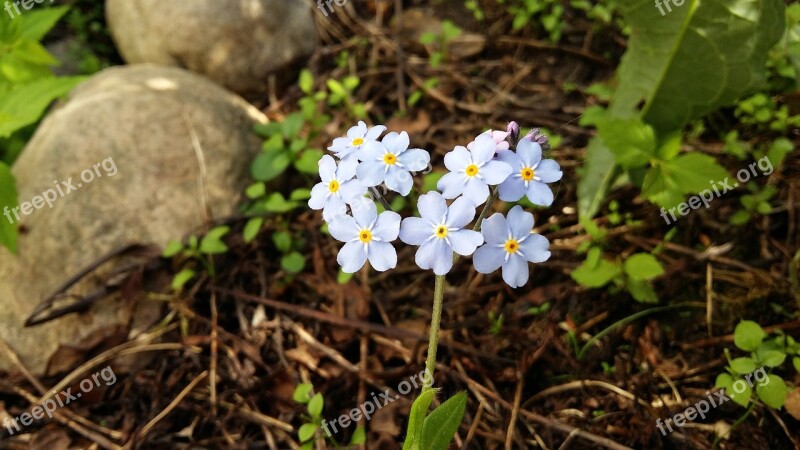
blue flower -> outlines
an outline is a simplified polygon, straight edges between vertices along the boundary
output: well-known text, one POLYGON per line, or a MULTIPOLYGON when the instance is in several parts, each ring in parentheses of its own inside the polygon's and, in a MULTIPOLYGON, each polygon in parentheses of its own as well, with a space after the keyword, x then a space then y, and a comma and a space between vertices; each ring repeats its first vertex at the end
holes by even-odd
POLYGON ((376 141, 381 134, 386 130, 386 126, 380 125, 368 128, 364 121, 359 121, 357 125, 350 128, 347 133, 346 137, 336 138, 328 149, 333 152, 341 161, 341 163, 347 166, 351 165, 355 166, 361 158, 361 152, 365 144, 376 141))
POLYGON ((353 216, 347 215, 338 215, 329 225, 328 231, 336 239, 345 243, 337 255, 337 261, 345 273, 353 273, 362 268, 367 260, 375 270, 382 272, 396 267, 397 261, 396 249, 389 243, 398 237, 401 218, 396 212, 386 211, 378 215, 375 203, 369 202, 363 207, 353 208, 353 216))
POLYGON ((506 163, 493 159, 497 145, 491 134, 484 133, 476 138, 471 151, 462 146, 458 146, 452 151, 446 154, 444 159, 445 165, 450 172, 444 175, 436 185, 444 197, 450 199, 462 195, 472 200, 475 205, 479 205, 485 202, 489 194, 488 185, 496 185, 502 183, 512 172, 511 167, 506 163))
POLYGON ((409 143, 409 135, 404 131, 399 134, 394 132, 388 133, 381 142, 374 141, 365 144, 360 157, 362 161, 358 166, 356 172, 359 180, 368 186, 375 186, 385 182, 387 188, 404 196, 408 195, 414 182, 409 171, 419 171, 425 169, 430 161, 430 155, 423 149, 408 149, 409 143))
POLYGON ((453 251, 463 256, 471 255, 479 245, 483 243, 483 238, 480 233, 462 228, 474 219, 475 211, 475 206, 473 202, 464 197, 456 199, 449 208, 443 196, 435 191, 419 196, 418 207, 421 217, 410 217, 403 220, 400 229, 400 239, 408 245, 420 245, 415 258, 417 265, 423 269, 432 269, 436 275, 443 275, 451 270, 453 262, 453 251))
POLYGON ((481 273, 488 274, 502 267, 502 276, 504 281, 513 288, 521 287, 528 281, 529 275, 528 262, 540 263, 547 260, 550 256, 548 239, 538 234, 532 233, 534 219, 532 214, 524 211, 521 206, 517 205, 510 210, 506 219, 498 212, 482 222, 481 231, 486 244, 477 249, 473 257, 473 263, 476 270, 481 273))
POLYGON ((318 163, 320 176, 322 181, 312 188, 311 197, 308 202, 310 208, 316 210, 323 209, 323 219, 329 223, 335 216, 346 213, 346 204, 351 204, 366 194, 366 186, 353 178, 355 174, 355 166, 342 164, 337 167, 334 159, 329 155, 324 155, 318 163))
POLYGON ((532 203, 542 206, 550 206, 553 201, 553 193, 546 184, 560 180, 562 176, 561 168, 556 161, 548 159, 541 160, 542 150, 540 144, 524 137, 519 143, 515 152, 508 150, 498 151, 498 159, 508 164, 513 169, 512 173, 499 187, 499 198, 504 201, 513 202, 518 201, 525 194, 532 203))

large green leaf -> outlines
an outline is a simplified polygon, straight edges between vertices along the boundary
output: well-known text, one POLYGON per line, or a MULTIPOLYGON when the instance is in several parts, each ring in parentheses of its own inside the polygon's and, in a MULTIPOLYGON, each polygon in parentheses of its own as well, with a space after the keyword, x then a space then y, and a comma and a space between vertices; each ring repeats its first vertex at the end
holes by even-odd
POLYGON ((67 93, 76 85, 86 78, 77 76, 75 77, 48 78, 15 87, 0 99, 0 137, 7 137, 17 130, 34 123, 38 120, 53 100, 67 93))
POLYGON ((22 27, 21 33, 22 37, 38 41, 42 39, 55 25, 62 16, 69 10, 69 6, 58 6, 60 7, 40 8, 26 12, 20 16, 22 27))
POLYGON ((460 392, 446 401, 433 411, 424 421, 422 436, 422 440, 425 450, 447 450, 453 438, 459 427, 465 412, 467 400, 467 394, 464 392, 460 392))
POLYGON ((17 205, 17 193, 13 176, 9 167, 0 161, 0 215, 0 245, 7 247, 11 252, 16 253, 17 245, 17 230, 16 217, 9 211, 17 205), (8 207, 9 215, 4 215, 8 207))
POLYGON ((663 16, 652 0, 622 0, 622 12, 633 31, 617 75, 619 86, 609 107, 613 117, 641 116, 660 133, 681 128, 685 123, 733 102, 739 97, 756 89, 763 83, 766 57, 769 50, 781 37, 785 27, 784 0, 687 0, 680 7, 671 2, 671 12, 664 11, 663 16), (643 101, 644 105, 640 115, 639 106, 643 101))
POLYGON ((415 400, 412 405, 410 413, 406 437, 402 450, 427 450, 422 447, 422 441, 425 419, 429 407, 436 395, 436 389, 424 389, 422 393, 415 400))
POLYGON ((599 209, 612 179, 618 170, 615 164, 613 155, 600 137, 594 137, 589 142, 584 163, 578 170, 580 178, 578 185, 578 211, 581 219, 591 219, 599 209))

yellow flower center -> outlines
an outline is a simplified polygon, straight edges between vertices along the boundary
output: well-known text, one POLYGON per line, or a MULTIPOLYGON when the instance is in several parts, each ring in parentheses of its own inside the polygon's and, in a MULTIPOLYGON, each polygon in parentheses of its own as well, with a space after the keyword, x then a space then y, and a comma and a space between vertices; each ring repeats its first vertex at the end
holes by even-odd
POLYGON ((532 168, 528 168, 526 167, 521 170, 520 174, 523 180, 528 181, 532 180, 535 176, 535 172, 532 168))
POLYGON ((478 166, 474 164, 470 164, 470 165, 466 167, 465 171, 467 176, 473 177, 474 176, 478 174, 479 170, 478 166))
POLYGON ((364 139, 359 137, 352 140, 351 145, 355 147, 360 146, 364 143, 364 139))
POLYGON ((435 234, 438 238, 442 239, 446 237, 448 233, 448 231, 447 227, 443 225, 439 225, 436 229, 435 234))
POLYGON ((338 181, 336 180, 332 180, 329 184, 329 190, 331 193, 335 193, 339 190, 340 186, 338 181))
POLYGON ((505 242, 504 247, 506 252, 509 253, 515 253, 517 252, 519 248, 519 244, 517 240, 513 239, 509 239, 505 242))
POLYGON ((360 231, 359 236, 359 240, 364 243, 369 243, 372 239, 372 234, 370 230, 364 229, 360 231))
POLYGON ((391 153, 386 153, 383 158, 384 163, 388 165, 395 165, 397 161, 397 156, 391 153))

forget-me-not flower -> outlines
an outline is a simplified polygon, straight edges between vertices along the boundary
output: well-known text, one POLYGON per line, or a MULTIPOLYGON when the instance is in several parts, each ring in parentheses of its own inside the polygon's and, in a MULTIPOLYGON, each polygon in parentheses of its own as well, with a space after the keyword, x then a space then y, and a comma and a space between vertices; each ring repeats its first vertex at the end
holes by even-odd
POLYGON ((341 164, 347 166, 351 165, 355 166, 361 159, 361 152, 365 144, 376 141, 381 134, 386 130, 385 126, 379 125, 369 128, 363 121, 359 121, 357 125, 350 128, 347 133, 346 137, 342 137, 336 138, 328 149, 333 152, 341 160, 341 164))
POLYGON ((538 234, 532 233, 534 218, 532 214, 524 211, 521 206, 517 205, 510 210, 506 219, 501 213, 496 213, 481 223, 481 232, 486 244, 477 249, 473 257, 473 263, 476 270, 481 273, 488 274, 502 267, 502 278, 512 289, 525 285, 529 277, 529 271, 528 262, 540 263, 550 258, 549 242, 546 238, 538 234))
POLYGON ((418 266, 424 269, 432 269, 436 275, 443 275, 451 270, 453 263, 453 252, 466 256, 472 254, 479 245, 483 243, 483 236, 474 230, 463 229, 475 216, 475 206, 472 201, 464 197, 458 198, 448 207, 444 197, 435 191, 419 196, 418 207, 421 217, 410 217, 403 220, 400 229, 400 239, 407 244, 420 246, 416 253, 415 259, 418 266))
POLYGON ((489 185, 496 185, 502 183, 512 172, 512 168, 507 163, 494 159, 497 144, 490 134, 482 134, 476 138, 471 151, 462 146, 458 146, 452 151, 446 154, 444 160, 445 165, 450 172, 444 175, 438 182, 437 186, 444 197, 450 199, 462 195, 470 199, 475 205, 479 205, 486 201, 489 194, 489 185))
POLYGON ((542 206, 550 206, 553 201, 553 193, 546 183, 551 183, 561 179, 562 173, 557 162, 549 159, 542 160, 542 150, 540 144, 523 137, 518 144, 516 152, 506 150, 498 152, 498 160, 505 162, 512 168, 512 173, 499 187, 499 198, 504 201, 516 202, 525 194, 532 203, 542 206))
MULTIPOLYGON (((509 133, 508 131, 505 132, 497 130, 488 130, 477 137, 487 135, 491 136, 494 141, 496 145, 496 151, 503 150, 508 150, 510 147, 509 143, 507 140, 509 133)), ((466 145, 468 150, 472 150, 475 144, 475 140, 466 145)))
POLYGON ((336 239, 345 243, 337 255, 337 261, 345 273, 353 273, 361 269, 367 260, 376 271, 384 271, 396 267, 397 261, 396 249, 389 243, 398 237, 401 219, 398 213, 386 211, 378 215, 374 202, 367 202, 363 207, 353 208, 353 216, 347 215, 338 215, 329 225, 328 231, 336 239))
POLYGON ((329 223, 335 216, 346 213, 346 204, 350 204, 366 194, 366 186, 357 180, 353 179, 355 175, 355 165, 340 164, 337 168, 335 160, 329 155, 324 155, 319 162, 319 173, 322 181, 313 187, 308 204, 311 209, 318 210, 323 209, 323 219, 329 223))
POLYGON ((404 131, 399 134, 395 132, 388 133, 381 142, 373 141, 365 144, 360 157, 362 161, 358 166, 356 172, 359 180, 368 186, 375 186, 385 182, 387 188, 404 196, 408 195, 414 182, 409 171, 419 171, 425 169, 430 161, 430 155, 423 149, 407 149, 410 143, 408 134, 404 131))

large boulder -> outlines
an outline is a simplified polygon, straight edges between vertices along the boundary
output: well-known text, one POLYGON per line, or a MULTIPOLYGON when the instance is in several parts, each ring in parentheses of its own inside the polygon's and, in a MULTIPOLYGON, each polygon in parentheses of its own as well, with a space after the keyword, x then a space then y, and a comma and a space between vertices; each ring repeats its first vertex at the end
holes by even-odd
POLYGON ((106 17, 111 34, 122 57, 129 63, 152 63, 182 67, 204 75, 234 91, 243 94, 266 91, 267 76, 295 60, 308 56, 313 51, 316 41, 316 27, 310 5, 303 1, 271 0, 201 0, 179 1, 147 0, 106 0, 106 17))
MULTIPOLYGON (((239 97, 200 76, 181 69, 147 65, 108 68, 73 90, 66 102, 53 110, 44 120, 12 168, 18 183, 20 209, 9 213, 14 221, 19 214, 21 229, 18 256, 13 256, 0 247, 0 338, 7 340, 26 366, 36 373, 53 373, 69 367, 76 350, 100 344, 112 334, 127 333, 147 318, 152 319, 153 300, 131 301, 114 295, 94 304, 88 312, 70 315, 40 326, 23 329, 23 323, 40 302, 80 270, 119 247, 134 243, 163 245, 204 224, 208 220, 233 214, 247 182, 249 164, 260 148, 260 141, 251 131, 253 124, 267 121, 261 113, 239 97)), ((77 289, 84 294, 96 289, 102 282, 93 276, 77 289)), ((14 367, 0 348, 0 371, 14 367)))

